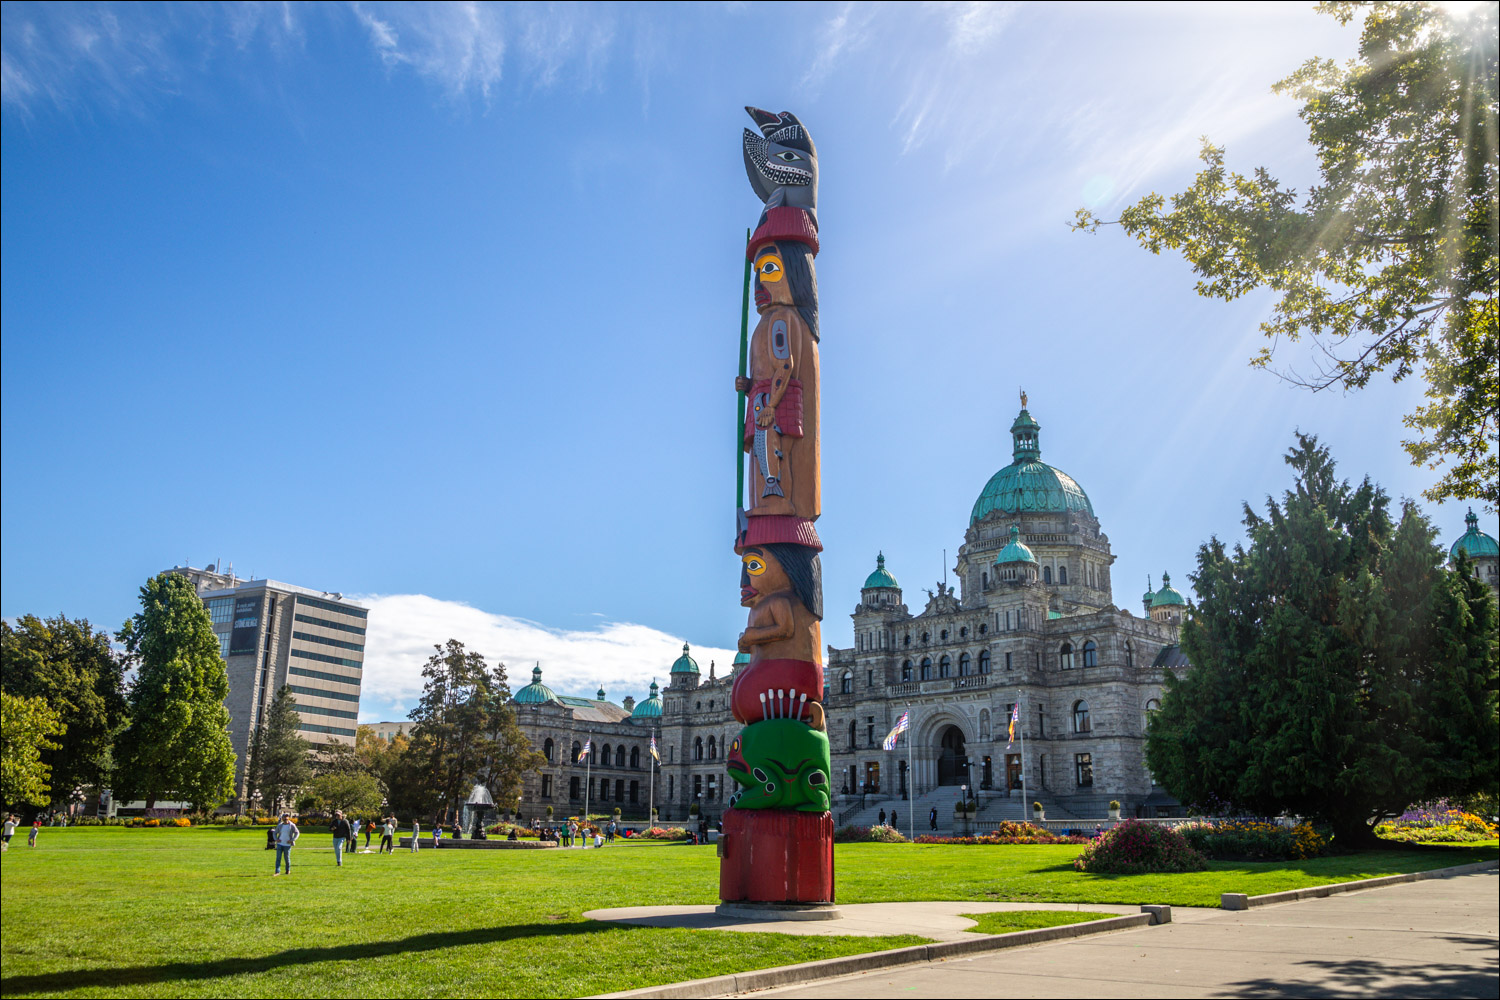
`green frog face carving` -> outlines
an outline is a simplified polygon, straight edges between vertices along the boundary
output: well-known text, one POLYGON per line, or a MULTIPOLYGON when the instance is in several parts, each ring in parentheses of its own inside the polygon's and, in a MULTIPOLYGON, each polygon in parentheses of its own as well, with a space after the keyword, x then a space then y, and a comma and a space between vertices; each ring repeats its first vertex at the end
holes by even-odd
POLYGON ((830 746, 827 735, 796 719, 773 719, 748 725, 731 743, 726 766, 730 777, 743 787, 729 801, 731 807, 746 809, 780 808, 821 813, 829 809, 830 746))

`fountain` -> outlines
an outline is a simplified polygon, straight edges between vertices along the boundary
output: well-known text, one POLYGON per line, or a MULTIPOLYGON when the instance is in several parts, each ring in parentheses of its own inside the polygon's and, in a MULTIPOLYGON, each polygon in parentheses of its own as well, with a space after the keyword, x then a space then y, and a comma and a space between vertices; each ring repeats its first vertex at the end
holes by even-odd
POLYGON ((489 791, 484 785, 476 783, 464 807, 461 822, 462 827, 470 830, 470 839, 481 841, 487 839, 484 827, 485 812, 495 810, 495 803, 489 791))

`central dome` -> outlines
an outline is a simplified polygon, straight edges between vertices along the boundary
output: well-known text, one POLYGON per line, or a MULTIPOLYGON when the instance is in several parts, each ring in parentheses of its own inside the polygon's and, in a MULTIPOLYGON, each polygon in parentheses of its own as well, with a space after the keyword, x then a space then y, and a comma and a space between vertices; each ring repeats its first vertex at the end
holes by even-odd
POLYGON ((1076 510, 1095 516, 1090 500, 1082 488, 1071 476, 1040 461, 1039 426, 1023 407, 1011 429, 1013 440, 1013 462, 992 476, 975 502, 971 515, 971 525, 994 511, 1056 513, 1076 510))

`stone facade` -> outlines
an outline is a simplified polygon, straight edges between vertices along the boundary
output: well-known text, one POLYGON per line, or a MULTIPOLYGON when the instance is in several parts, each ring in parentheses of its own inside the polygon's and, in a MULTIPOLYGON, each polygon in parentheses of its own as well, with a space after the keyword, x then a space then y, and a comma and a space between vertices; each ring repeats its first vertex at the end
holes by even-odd
MULTIPOLYGON (((1023 765, 1028 795, 1059 812, 1102 817, 1110 799, 1119 799, 1125 814, 1169 814, 1177 804, 1151 781, 1143 756, 1147 715, 1159 702, 1165 670, 1187 666, 1176 644, 1186 602, 1165 578, 1161 590, 1146 592, 1141 615, 1113 605, 1110 572, 1114 556, 1086 494, 1071 477, 1040 462, 1039 427, 1022 404, 1013 433, 1015 461, 993 477, 976 503, 954 566, 958 588, 939 583, 914 615, 881 557, 853 609, 854 647, 827 650, 825 703, 840 813, 875 800, 916 798, 945 786, 969 785, 980 798, 1019 796, 1023 765), (912 726, 895 751, 882 750, 883 738, 908 709, 912 726), (1006 732, 1012 706, 1021 705, 1017 739, 1010 745, 1006 732)), ((648 794, 666 817, 681 820, 695 803, 710 817, 722 813, 730 790, 724 765, 725 745, 741 728, 729 712, 730 680, 711 665, 706 680, 685 646, 666 687, 628 709, 606 701, 560 698, 542 685, 538 669, 533 684, 516 693, 523 729, 550 761, 524 792, 526 816, 552 804, 559 815, 581 809, 587 773, 590 809, 645 817, 648 794), (647 743, 654 732, 659 742, 661 765, 648 792, 647 743), (589 768, 574 765, 575 748, 591 738, 596 756, 589 768)))

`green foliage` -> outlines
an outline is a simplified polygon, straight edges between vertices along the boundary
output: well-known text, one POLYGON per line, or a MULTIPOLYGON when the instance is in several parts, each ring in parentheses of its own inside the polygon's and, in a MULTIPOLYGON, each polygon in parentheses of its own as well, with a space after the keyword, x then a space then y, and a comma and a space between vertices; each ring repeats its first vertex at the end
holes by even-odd
POLYGON ((41 697, 18 697, 0 689, 0 805, 8 807, 25 803, 43 806, 50 801, 51 766, 44 760, 44 753, 60 746, 50 738, 64 734, 65 727, 60 715, 41 697))
POLYGON ((467 651, 461 642, 451 638, 445 646, 437 646, 423 669, 424 687, 422 698, 410 716, 416 723, 409 748, 392 774, 401 787, 391 784, 392 801, 399 797, 422 811, 421 805, 457 813, 475 781, 486 785, 495 801, 512 810, 524 776, 546 762, 542 754, 533 750, 516 722, 514 711, 507 705, 510 695, 504 663, 488 669, 482 654, 467 651))
POLYGON ((1194 849, 1214 860, 1296 860, 1322 855, 1328 848, 1330 840, 1306 822, 1290 826, 1260 820, 1244 819, 1226 819, 1189 822, 1176 827, 1194 849))
POLYGON ((118 636, 131 655, 137 672, 128 696, 131 725, 119 735, 114 750, 116 767, 115 794, 120 801, 140 797, 150 806, 160 799, 182 799, 210 809, 232 796, 235 758, 227 730, 229 717, 223 702, 228 693, 227 673, 207 611, 187 578, 164 572, 147 581, 140 591, 142 611, 125 623, 118 636))
POLYGON ((908 839, 892 827, 884 825, 864 826, 849 825, 835 830, 834 839, 836 843, 878 843, 901 844, 907 843, 908 839))
POLYGON ((102 785, 108 782, 111 741, 126 719, 122 664, 111 650, 108 633, 94 630, 86 619, 71 620, 61 615, 43 620, 33 615, 23 615, 14 624, 0 622, 0 686, 14 696, 44 698, 66 728, 56 741, 56 748, 42 751, 42 760, 51 770, 51 785, 65 793, 81 785, 102 785))
POLYGON ((342 771, 323 774, 315 778, 307 785, 306 795, 298 799, 299 809, 305 812, 311 811, 331 814, 334 810, 342 810, 347 814, 360 814, 379 810, 385 795, 378 781, 371 775, 357 771, 342 771))
POLYGON ((252 736, 247 769, 247 793, 253 801, 256 791, 260 792, 262 807, 274 812, 284 804, 290 804, 297 791, 312 778, 312 769, 309 763, 311 744, 301 736, 295 698, 289 688, 284 685, 276 693, 252 736))
POLYGON ((1191 846, 1183 834, 1166 825, 1145 823, 1132 819, 1112 828, 1090 842, 1074 861, 1074 870, 1096 874, 1132 874, 1198 872, 1208 869, 1207 859, 1191 846))
MULTIPOLYGON (((1414 463, 1448 467, 1442 479, 1426 492, 1428 499, 1477 498, 1493 512, 1500 503, 1500 457, 1495 449, 1500 388, 1497 289, 1500 285, 1500 255, 1497 251, 1496 4, 1479 4, 1464 22, 1435 3, 1324 3, 1319 7, 1346 24, 1364 10, 1359 56, 1345 65, 1313 58, 1276 87, 1299 98, 1323 177, 1301 200, 1262 167, 1249 176, 1226 170, 1224 150, 1204 141, 1204 169, 1187 190, 1168 199, 1155 192, 1122 212, 1117 224, 1150 251, 1180 250, 1199 276, 1198 294, 1228 300, 1263 287, 1279 297, 1262 329, 1274 345, 1312 336, 1325 359, 1311 375, 1283 374, 1306 388, 1358 389, 1383 370, 1398 382, 1420 367, 1428 400, 1404 419, 1416 436, 1404 444, 1414 463)), ((1103 221, 1082 209, 1074 226, 1094 231, 1103 221)), ((1266 347, 1252 363, 1269 366, 1274 347, 1266 347)))
POLYGON ((1345 847, 1372 842, 1371 820, 1400 814, 1408 802, 1480 792, 1495 785, 1500 738, 1497 704, 1496 601, 1463 563, 1449 571, 1426 518, 1410 503, 1393 524, 1386 494, 1367 479, 1357 487, 1335 480, 1332 457, 1311 437, 1301 436, 1286 460, 1295 469, 1295 485, 1279 503, 1269 498, 1264 518, 1245 506, 1249 547, 1229 550, 1216 537, 1200 548, 1194 581, 1200 601, 1183 629, 1183 647, 1193 665, 1183 676, 1168 676, 1161 710, 1150 721, 1146 755, 1151 772, 1184 803, 1205 813, 1294 814, 1327 823, 1345 847))

